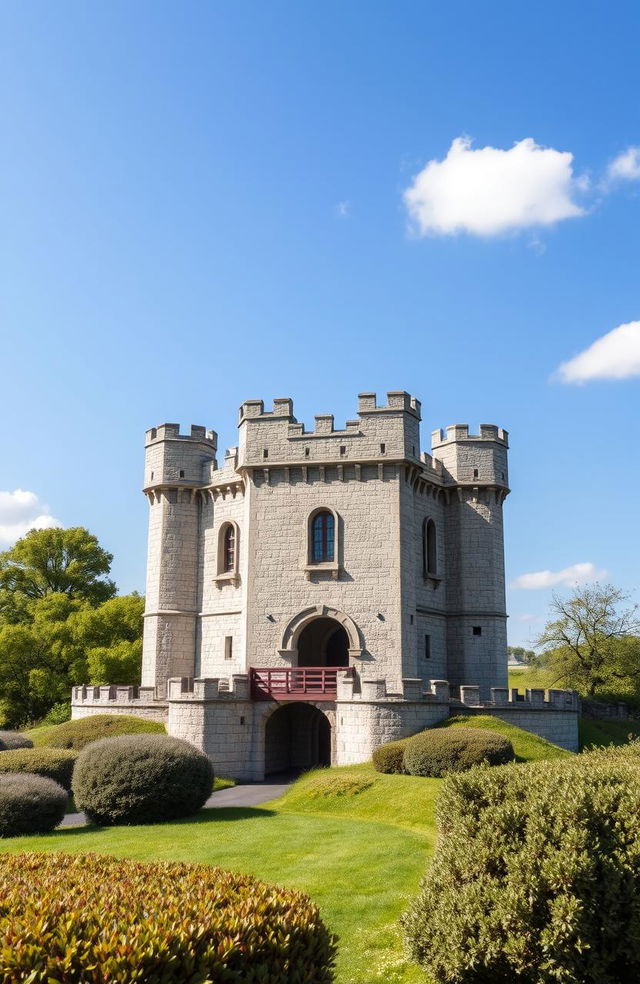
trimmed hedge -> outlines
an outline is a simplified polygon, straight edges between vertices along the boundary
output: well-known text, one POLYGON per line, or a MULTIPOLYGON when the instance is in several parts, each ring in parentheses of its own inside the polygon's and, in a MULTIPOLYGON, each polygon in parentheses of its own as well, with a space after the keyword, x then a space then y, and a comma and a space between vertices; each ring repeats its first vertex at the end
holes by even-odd
POLYGON ((399 774, 404 772, 403 762, 404 752, 409 738, 390 742, 379 746, 373 751, 372 759, 374 767, 378 772, 388 774, 399 774))
POLYGON ((34 747, 33 741, 22 734, 18 732, 6 731, 0 731, 0 751, 30 748, 34 747))
POLYGON ((50 747, 74 749, 80 752, 90 743, 108 737, 125 734, 149 733, 164 734, 166 730, 163 724, 130 715, 113 715, 101 714, 75 720, 62 724, 36 730, 32 732, 33 742, 37 747, 50 747))
POLYGON ((401 920, 413 956, 436 984, 609 984, 640 980, 640 747, 598 750, 569 759, 492 769, 482 766, 465 774, 449 776, 444 782, 437 809, 440 834, 435 855, 424 879, 421 893, 401 920))
POLYGON ((197 812, 211 793, 214 779, 213 768, 209 759, 188 742, 164 735, 124 735, 91 743, 79 754, 74 771, 72 788, 76 805, 92 822, 100 825, 153 823, 180 818, 197 812))
POLYGON ((464 771, 482 762, 486 762, 491 765, 498 765, 513 761, 514 757, 513 747, 509 739, 502 735, 485 729, 461 726, 454 728, 434 728, 420 733, 408 739, 404 748, 403 765, 404 771, 415 776, 440 777, 449 772, 464 771))
POLYGON ((331 984, 336 940, 325 927, 314 904, 301 892, 269 886, 250 877, 207 866, 161 862, 150 864, 101 856, 27 853, 0 859, 0 932, 3 942, 0 981, 30 980, 37 984, 64 980, 65 984, 103 984, 107 981, 136 981, 148 984, 182 984, 201 981, 239 982, 253 984, 288 981, 292 984, 331 984))
MULTIPOLYGON (((0 778, 0 837, 9 837, 26 834, 49 832, 57 826, 64 817, 68 801, 68 794, 63 788, 52 780, 39 775, 21 774, 2 774, 0 778)), ((0 964, 0 979, 9 979, 1 976, 4 969, 0 964)))
POLYGON ((37 774, 51 779, 68 791, 70 790, 74 766, 79 753, 72 750, 49 748, 25 748, 10 750, 0 756, 0 774, 7 773, 22 773, 37 774))

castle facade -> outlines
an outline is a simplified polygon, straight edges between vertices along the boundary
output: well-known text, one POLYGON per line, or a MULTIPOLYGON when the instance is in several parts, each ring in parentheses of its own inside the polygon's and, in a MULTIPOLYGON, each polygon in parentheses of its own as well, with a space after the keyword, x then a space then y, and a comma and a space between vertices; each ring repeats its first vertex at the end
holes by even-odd
POLYGON ((431 433, 431 453, 420 450, 420 402, 404 391, 393 391, 380 406, 374 393, 359 394, 357 417, 338 430, 331 415, 317 415, 311 432, 295 419, 291 399, 276 399, 268 412, 260 400, 245 401, 240 408, 238 444, 218 463, 216 433, 195 425, 185 436, 176 424, 164 424, 146 433, 144 491, 150 506, 143 666, 141 688, 75 688, 73 716, 116 708, 166 719, 170 733, 189 739, 210 754, 219 772, 247 779, 318 764, 346 764, 367 759, 376 745, 418 731, 456 710, 494 712, 571 748, 577 743, 577 698, 562 691, 529 691, 524 700, 508 690, 503 521, 503 504, 508 494, 508 433, 494 425, 481 425, 476 435, 460 423, 431 433))

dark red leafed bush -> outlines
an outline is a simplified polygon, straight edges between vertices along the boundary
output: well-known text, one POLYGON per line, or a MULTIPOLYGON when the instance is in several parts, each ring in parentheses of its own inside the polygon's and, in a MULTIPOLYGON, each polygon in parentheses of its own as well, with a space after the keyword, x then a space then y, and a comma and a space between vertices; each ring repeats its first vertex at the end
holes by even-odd
POLYGON ((5 984, 28 980, 29 984, 111 984, 115 982, 138 982, 142 984, 178 984, 214 982, 233 984, 331 984, 336 941, 325 927, 314 904, 302 893, 265 884, 252 878, 203 865, 167 863, 148 864, 93 855, 33 854, 0 858, 0 939, 0 983, 5 984))

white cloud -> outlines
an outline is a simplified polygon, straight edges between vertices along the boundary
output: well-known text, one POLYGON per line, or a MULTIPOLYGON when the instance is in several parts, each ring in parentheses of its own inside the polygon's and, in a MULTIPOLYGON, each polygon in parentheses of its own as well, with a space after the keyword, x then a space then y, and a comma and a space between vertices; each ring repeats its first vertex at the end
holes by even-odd
POLYGON ((349 217, 350 213, 351 205, 348 200, 338 202, 335 208, 335 213, 338 218, 345 218, 349 217))
POLYGON ((40 502, 39 497, 35 493, 17 488, 14 492, 0 491, 0 548, 6 548, 10 546, 30 529, 40 529, 61 526, 60 522, 50 514, 48 506, 40 502))
POLYGON ((605 578, 608 572, 603 569, 598 569, 592 562, 577 563, 559 571, 546 570, 520 575, 512 583, 512 588, 528 590, 536 590, 554 587, 562 585, 571 587, 605 578))
POLYGON ((622 379, 640 375, 640 321, 633 321, 619 326, 598 339, 583 351, 568 361, 561 364, 553 376, 564 383, 582 383, 597 379, 622 379))
POLYGON ((640 180, 640 146, 630 146, 616 157, 609 165, 607 169, 607 177, 609 181, 640 180))
POLYGON ((539 146, 532 138, 523 139, 507 150, 491 147, 473 149, 470 138, 461 137, 454 139, 444 161, 431 160, 416 176, 403 197, 409 214, 421 235, 450 235, 464 232, 474 235, 488 237, 525 229, 552 225, 558 221, 583 215, 585 210, 575 201, 576 194, 585 190, 587 178, 574 178, 572 167, 573 154, 539 146))

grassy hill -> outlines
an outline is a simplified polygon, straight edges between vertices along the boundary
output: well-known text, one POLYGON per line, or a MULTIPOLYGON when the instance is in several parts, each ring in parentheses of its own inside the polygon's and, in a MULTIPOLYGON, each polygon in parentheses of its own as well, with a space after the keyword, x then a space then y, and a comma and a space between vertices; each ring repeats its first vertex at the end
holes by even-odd
POLYGON ((530 732, 488 715, 460 715, 448 719, 441 724, 446 727, 467 726, 485 728, 504 735, 511 740, 517 759, 522 762, 530 762, 551 759, 570 757, 572 753, 530 732))

